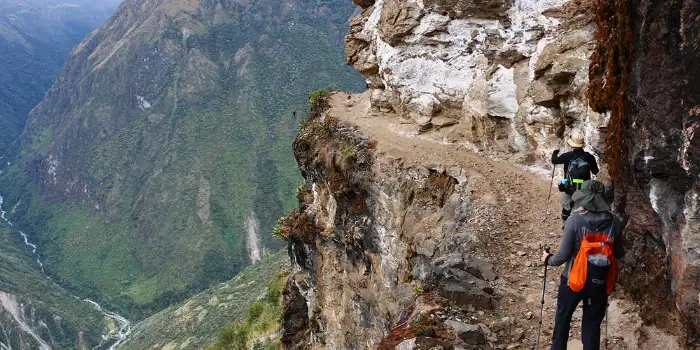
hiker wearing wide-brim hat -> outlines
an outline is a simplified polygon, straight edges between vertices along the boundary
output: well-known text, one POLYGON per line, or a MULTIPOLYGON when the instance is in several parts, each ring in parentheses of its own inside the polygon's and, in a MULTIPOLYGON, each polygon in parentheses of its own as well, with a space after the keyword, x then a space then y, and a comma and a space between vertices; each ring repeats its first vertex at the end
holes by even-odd
POLYGON ((585 143, 583 134, 579 132, 573 132, 567 142, 568 145, 572 147, 572 151, 559 155, 560 150, 555 150, 552 155, 551 160, 553 165, 564 164, 564 178, 558 188, 562 193, 562 212, 561 217, 564 224, 571 214, 573 200, 571 196, 580 186, 585 181, 591 179, 591 174, 595 175, 598 174, 599 170, 595 157, 591 154, 583 150, 585 143))
POLYGON ((572 200, 574 201, 576 206, 581 207, 587 210, 595 212, 601 212, 610 211, 610 206, 606 197, 606 188, 603 183, 595 180, 591 180, 583 183, 580 190, 576 191, 572 196, 572 200))
POLYGON ((582 134, 578 133, 573 133, 567 141, 567 144, 573 148, 583 148, 585 145, 584 137, 582 134))
POLYGON ((621 223, 610 211, 610 206, 606 199, 606 188, 600 181, 588 180, 583 183, 580 189, 572 195, 575 210, 566 223, 562 240, 556 253, 543 252, 543 260, 547 266, 558 266, 566 264, 562 274, 557 299, 557 306, 554 331, 552 337, 552 350, 563 350, 567 348, 571 318, 579 303, 583 301, 582 339, 584 350, 598 350, 600 346, 600 326, 605 316, 608 296, 612 291, 617 273, 617 259, 624 257, 624 239, 621 233, 621 223))

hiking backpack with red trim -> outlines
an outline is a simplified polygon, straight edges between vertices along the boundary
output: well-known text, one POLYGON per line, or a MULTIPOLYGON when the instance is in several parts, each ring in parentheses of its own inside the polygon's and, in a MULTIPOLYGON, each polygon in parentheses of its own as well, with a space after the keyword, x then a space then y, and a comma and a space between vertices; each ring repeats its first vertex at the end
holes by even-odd
POLYGON ((581 292, 585 287, 590 290, 605 290, 608 295, 612 294, 616 280, 617 267, 614 252, 614 237, 612 237, 612 226, 608 233, 601 233, 585 232, 580 248, 569 274, 568 286, 575 292, 581 292))

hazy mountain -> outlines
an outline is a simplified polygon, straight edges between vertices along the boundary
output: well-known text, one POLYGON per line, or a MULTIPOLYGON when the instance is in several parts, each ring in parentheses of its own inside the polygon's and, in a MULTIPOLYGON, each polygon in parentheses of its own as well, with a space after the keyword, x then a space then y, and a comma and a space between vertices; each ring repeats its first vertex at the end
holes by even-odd
POLYGON ((98 1, 79 1, 75 0, 61 1, 46 0, 26 1, 0 1, 0 64, 3 68, 0 72, 0 156, 7 156, 10 152, 9 145, 21 132, 28 112, 43 99, 44 94, 60 71, 70 50, 90 32, 107 19, 120 3, 116 0, 98 1))

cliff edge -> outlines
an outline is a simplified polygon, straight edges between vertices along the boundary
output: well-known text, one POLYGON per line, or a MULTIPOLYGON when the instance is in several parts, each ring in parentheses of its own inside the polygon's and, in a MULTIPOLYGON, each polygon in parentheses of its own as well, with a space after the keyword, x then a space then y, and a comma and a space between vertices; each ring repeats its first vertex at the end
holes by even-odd
MULTIPOLYGON (((623 263, 621 282, 610 307, 609 341, 615 349, 675 349, 696 347, 698 291, 695 271, 697 226, 698 156, 695 138, 697 92, 687 84, 697 47, 690 15, 700 9, 695 1, 682 2, 669 7, 632 1, 381 1, 356 1, 362 13, 352 21, 346 44, 348 60, 365 78, 369 90, 359 95, 335 93, 315 102, 310 117, 299 133, 293 149, 307 185, 298 195, 301 206, 283 221, 290 256, 297 271, 287 284, 284 341, 289 348, 474 349, 531 347, 536 337, 542 269, 538 259, 542 246, 560 241, 559 199, 547 201, 549 156, 573 130, 584 131, 588 148, 604 167, 597 179, 617 184, 615 212, 625 220, 630 253, 623 263), (679 94, 661 93, 665 83, 679 94)), ((550 272, 545 309, 545 342, 549 339, 558 272, 550 272)))

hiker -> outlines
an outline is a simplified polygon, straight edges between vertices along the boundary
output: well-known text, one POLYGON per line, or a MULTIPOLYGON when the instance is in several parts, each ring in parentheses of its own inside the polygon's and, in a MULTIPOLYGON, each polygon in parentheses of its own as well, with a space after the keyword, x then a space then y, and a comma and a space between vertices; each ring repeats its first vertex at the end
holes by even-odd
POLYGON ((544 251, 542 258, 547 266, 559 266, 565 263, 558 292, 555 322, 552 338, 552 350, 562 350, 567 348, 571 318, 579 303, 583 300, 582 339, 584 350, 598 350, 600 346, 600 327, 606 313, 608 295, 613 291, 617 270, 616 259, 622 258, 625 252, 620 220, 610 212, 610 206, 605 197, 606 193, 605 187, 600 181, 588 180, 572 195, 575 205, 575 209, 565 226, 564 235, 556 255, 544 251))
POLYGON ((577 190, 584 181, 591 179, 591 173, 596 176, 599 172, 599 170, 595 157, 591 154, 583 150, 585 144, 583 135, 575 131, 567 141, 568 145, 572 147, 572 151, 559 155, 560 150, 555 150, 552 155, 551 161, 554 166, 558 164, 564 164, 564 180, 559 186, 559 191, 562 192, 562 212, 561 217, 564 225, 571 214, 572 206, 572 199, 571 195, 577 190))

